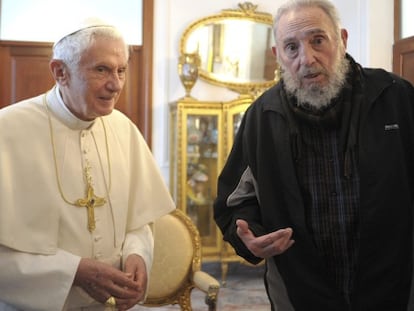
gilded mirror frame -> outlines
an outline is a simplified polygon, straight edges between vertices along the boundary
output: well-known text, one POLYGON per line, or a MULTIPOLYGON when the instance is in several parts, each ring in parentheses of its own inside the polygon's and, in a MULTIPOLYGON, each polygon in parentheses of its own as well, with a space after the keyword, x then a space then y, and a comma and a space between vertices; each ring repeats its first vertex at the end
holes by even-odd
MULTIPOLYGON (((257 6, 249 2, 246 2, 238 4, 238 9, 224 9, 219 14, 211 15, 201 19, 197 20, 189 25, 182 34, 180 42, 180 54, 191 53, 196 52, 188 47, 190 40, 190 36, 203 27, 220 24, 220 22, 226 23, 233 20, 242 21, 250 21, 254 23, 268 25, 270 29, 270 33, 269 36, 272 37, 273 18, 270 13, 256 11, 257 6)), ((199 78, 211 84, 225 87, 241 94, 250 94, 260 92, 270 87, 276 83, 278 79, 276 59, 272 54, 271 67, 271 78, 258 81, 237 81, 237 79, 221 79, 211 72, 204 70, 201 66, 199 69, 199 78)), ((212 45, 211 49, 214 56, 219 55, 220 51, 213 51, 216 47, 212 45)), ((268 51, 264 51, 271 54, 271 46, 269 46, 268 51)), ((262 58, 266 58, 264 54, 262 58)), ((212 36, 215 36, 214 31, 212 36)))

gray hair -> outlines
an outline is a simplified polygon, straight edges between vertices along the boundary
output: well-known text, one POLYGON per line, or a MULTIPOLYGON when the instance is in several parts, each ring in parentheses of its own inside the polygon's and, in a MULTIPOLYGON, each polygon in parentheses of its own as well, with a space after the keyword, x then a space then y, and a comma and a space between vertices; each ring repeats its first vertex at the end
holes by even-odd
POLYGON ((279 21, 282 16, 291 11, 301 8, 312 7, 316 7, 322 9, 328 16, 331 20, 333 24, 335 33, 338 40, 341 36, 340 34, 341 32, 341 23, 338 11, 331 1, 327 0, 290 0, 280 7, 279 8, 274 18, 273 29, 275 41, 277 42, 277 30, 279 25, 279 21))
POLYGON ((54 44, 53 49, 53 58, 61 60, 69 67, 76 71, 82 55, 94 42, 95 38, 102 37, 117 40, 122 40, 125 44, 125 50, 127 58, 129 58, 129 46, 125 42, 124 37, 118 29, 112 26, 106 25, 100 25, 98 26, 86 27, 66 36, 54 44))

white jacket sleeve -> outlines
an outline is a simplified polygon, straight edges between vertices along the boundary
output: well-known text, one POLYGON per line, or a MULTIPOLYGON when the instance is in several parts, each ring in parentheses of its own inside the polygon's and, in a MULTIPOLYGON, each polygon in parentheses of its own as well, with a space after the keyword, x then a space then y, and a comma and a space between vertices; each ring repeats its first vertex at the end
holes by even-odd
POLYGON ((20 252, 0 245, 0 310, 13 310, 13 307, 18 310, 34 310, 53 311, 62 310, 64 304, 67 296, 70 290, 81 258, 62 250, 58 250, 56 254, 52 255, 42 255, 20 252))

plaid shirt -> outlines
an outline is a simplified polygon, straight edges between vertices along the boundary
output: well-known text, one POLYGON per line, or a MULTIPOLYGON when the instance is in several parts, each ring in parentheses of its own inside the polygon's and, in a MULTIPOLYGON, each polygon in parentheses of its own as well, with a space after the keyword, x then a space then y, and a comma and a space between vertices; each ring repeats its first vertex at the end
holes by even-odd
POLYGON ((322 256, 338 288, 349 302, 353 284, 353 278, 358 252, 358 235, 359 187, 359 178, 356 161, 352 160, 351 165, 352 175, 348 179, 341 174, 344 158, 339 146, 338 131, 332 128, 317 127, 301 124, 302 146, 302 159, 298 165, 298 176, 301 181, 304 196, 308 227, 313 237, 314 243, 322 256))

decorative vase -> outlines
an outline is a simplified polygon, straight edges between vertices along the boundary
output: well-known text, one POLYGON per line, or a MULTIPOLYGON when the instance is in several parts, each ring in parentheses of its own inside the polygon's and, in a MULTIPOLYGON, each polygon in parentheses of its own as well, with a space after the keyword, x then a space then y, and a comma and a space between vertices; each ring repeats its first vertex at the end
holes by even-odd
POLYGON ((185 89, 185 98, 191 98, 190 93, 198 78, 198 72, 201 60, 197 53, 185 53, 180 55, 178 65, 178 72, 182 83, 185 89))

